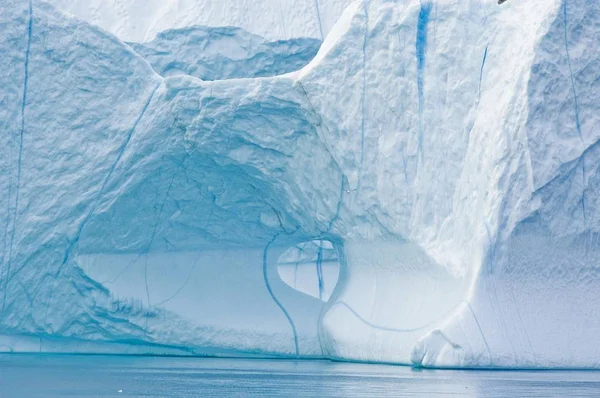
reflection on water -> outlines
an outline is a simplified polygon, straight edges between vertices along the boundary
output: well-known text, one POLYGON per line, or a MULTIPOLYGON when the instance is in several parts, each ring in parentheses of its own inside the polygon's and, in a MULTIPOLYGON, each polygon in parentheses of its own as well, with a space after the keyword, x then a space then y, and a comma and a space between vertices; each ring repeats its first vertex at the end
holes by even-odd
POLYGON ((311 361, 189 358, 97 356, 0 355, 0 398, 23 397, 293 397, 434 397, 443 396, 476 397, 531 397, 598 396, 600 392, 600 372, 562 371, 450 371, 416 370, 406 367, 311 361))

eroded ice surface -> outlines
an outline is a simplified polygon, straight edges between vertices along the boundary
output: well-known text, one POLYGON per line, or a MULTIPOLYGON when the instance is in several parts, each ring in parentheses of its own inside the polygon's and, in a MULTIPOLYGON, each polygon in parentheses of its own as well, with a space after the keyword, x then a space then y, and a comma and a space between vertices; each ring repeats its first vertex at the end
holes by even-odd
POLYGON ((319 39, 299 38, 269 42, 259 36, 250 34, 242 29, 229 27, 217 28, 202 26, 195 26, 187 28, 170 30, 159 33, 155 39, 146 43, 128 43, 132 48, 152 65, 155 71, 162 76, 189 75, 205 80, 215 80, 274 76, 293 72, 305 66, 316 54, 321 44, 319 39))
POLYGON ((77 16, 110 32, 127 41, 140 42, 152 40, 158 33, 169 29, 205 25, 216 27, 235 26, 270 40, 290 39, 308 37, 322 40, 327 34, 343 11, 345 7, 352 3, 352 0, 220 0, 178 0, 174 1, 152 0, 117 0, 113 1, 93 0, 49 0, 58 8, 77 16))
POLYGON ((0 15, 0 104, 0 220, 1 224, 0 347, 6 351, 234 354, 306 356, 436 367, 597 367, 600 354, 599 183, 600 93, 600 4, 583 0, 540 0, 497 2, 357 1, 348 6, 328 35, 316 56, 300 71, 278 76, 204 81, 193 76, 159 76, 147 60, 113 35, 61 12, 43 1, 8 0, 0 15), (296 247, 317 241, 328 242, 340 266, 338 281, 329 298, 314 294, 322 275, 309 273, 299 285, 280 272, 280 265, 296 247))

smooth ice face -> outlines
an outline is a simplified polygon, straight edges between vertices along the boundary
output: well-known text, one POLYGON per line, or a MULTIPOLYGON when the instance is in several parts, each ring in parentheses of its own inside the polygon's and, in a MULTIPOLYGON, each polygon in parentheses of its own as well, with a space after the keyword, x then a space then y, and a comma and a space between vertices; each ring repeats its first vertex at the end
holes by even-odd
POLYGON ((263 40, 240 31, 195 59, 176 47, 199 48, 224 29, 185 28, 132 47, 99 29, 61 13, 45 2, 10 0, 0 18, 2 59, 0 124, 3 130, 0 161, 0 218, 4 224, 2 248, 0 346, 7 350, 309 356, 442 367, 598 367, 600 322, 595 315, 600 298, 598 263, 598 163, 600 68, 600 5, 583 0, 511 1, 499 7, 493 2, 357 1, 347 8, 316 54, 292 60, 310 63, 297 72, 290 72, 290 41, 263 40), (315 245, 306 262, 337 258, 339 273, 333 292, 321 289, 329 284, 324 270, 292 282, 290 270, 295 248, 315 245), (165 65, 181 58, 184 73, 165 73, 165 65), (254 62, 257 49, 268 48, 268 63, 254 62), (155 54, 166 42, 179 44, 169 51, 155 54), (211 68, 225 73, 203 82, 211 68))

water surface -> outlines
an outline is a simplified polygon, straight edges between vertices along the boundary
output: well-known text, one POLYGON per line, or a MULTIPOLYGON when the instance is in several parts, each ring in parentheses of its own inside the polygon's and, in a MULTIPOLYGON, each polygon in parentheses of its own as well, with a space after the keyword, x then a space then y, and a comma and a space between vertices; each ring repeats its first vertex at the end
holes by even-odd
POLYGON ((114 356, 27 355, 0 354, 0 398, 25 397, 376 397, 563 397, 568 396, 587 397, 600 396, 600 372, 570 371, 464 371, 416 370, 407 367, 311 361, 194 358, 136 357, 114 356))

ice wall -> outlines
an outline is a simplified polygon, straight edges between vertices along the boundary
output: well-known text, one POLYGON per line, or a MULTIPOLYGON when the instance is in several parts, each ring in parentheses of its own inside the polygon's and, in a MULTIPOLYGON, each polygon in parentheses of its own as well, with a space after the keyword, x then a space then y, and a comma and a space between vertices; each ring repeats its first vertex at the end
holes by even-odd
MULTIPOLYGON (((105 311, 95 296, 105 291, 100 285, 85 276, 72 262, 81 233, 99 207, 104 194, 115 176, 115 167, 161 82, 149 66, 115 38, 77 20, 65 18, 45 3, 35 2, 11 1, 3 5, 0 17, 2 33, 2 71, 0 75, 2 112, 2 142, 0 146, 2 167, 0 220, 2 224, 1 279, 1 325, 2 331, 34 334, 100 336, 107 331, 92 316, 103 316, 105 311)), ((111 333, 127 334, 136 328, 127 321, 113 324, 111 333)))
POLYGON ((544 24, 543 36, 536 41, 525 83, 521 83, 515 94, 527 99, 526 112, 519 112, 516 126, 505 129, 506 152, 514 153, 498 185, 506 187, 496 214, 496 227, 486 227, 489 241, 479 278, 470 299, 470 308, 465 308, 440 330, 458 348, 453 348, 436 337, 427 336, 419 347, 418 359, 428 366, 503 366, 582 367, 597 367, 598 351, 582 342, 593 341, 600 327, 597 314, 598 293, 598 168, 597 145, 600 132, 600 118, 598 114, 598 90, 600 82, 600 54, 593 49, 600 39, 598 24, 600 9, 597 3, 568 0, 554 4, 550 20, 544 24))
POLYGON ((197 25, 205 25, 213 27, 225 27, 232 26, 241 28, 251 33, 264 37, 268 40, 292 39, 304 37, 323 40, 345 8, 352 0, 219 0, 177 0, 173 1, 155 0, 50 0, 56 7, 104 29, 116 35, 125 41, 140 42, 152 40, 158 33, 169 29, 191 27, 197 25))
POLYGON ((192 76, 159 77, 143 58, 113 36, 59 12, 46 3, 11 0, 0 15, 2 59, 0 122, 3 130, 0 220, 4 220, 1 284, 0 346, 9 350, 311 356, 441 367, 597 367, 598 304, 597 137, 600 133, 598 111, 600 5, 582 0, 513 0, 500 7, 493 1, 358 1, 349 6, 332 29, 315 58, 300 71, 272 77, 204 81, 192 76), (277 264, 285 250, 313 240, 330 242, 341 266, 337 285, 327 303, 288 286, 278 275, 277 264))

